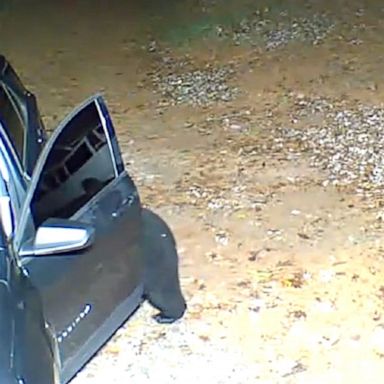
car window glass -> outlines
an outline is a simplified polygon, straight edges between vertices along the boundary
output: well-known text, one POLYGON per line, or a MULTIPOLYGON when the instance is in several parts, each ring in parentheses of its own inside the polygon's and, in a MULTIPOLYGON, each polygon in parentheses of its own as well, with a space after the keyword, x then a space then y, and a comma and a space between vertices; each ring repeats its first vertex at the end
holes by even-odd
POLYGON ((11 141, 20 160, 22 160, 23 156, 24 140, 24 128, 22 120, 20 115, 12 99, 4 87, 0 85, 0 119, 7 131, 11 141))
POLYGON ((10 142, 9 136, 4 133, 4 128, 0 121, 0 172, 7 185, 8 191, 10 195, 12 201, 12 205, 14 206, 16 216, 20 213, 21 206, 25 198, 26 188, 25 181, 23 177, 21 168, 20 168, 18 163, 15 159, 16 155, 15 155, 10 142))
POLYGON ((35 225, 39 225, 49 217, 69 218, 84 205, 99 191, 116 177, 115 166, 108 142, 108 137, 102 124, 96 102, 92 102, 78 113, 66 126, 56 140, 51 149, 43 169, 31 202, 31 209, 35 225))
POLYGON ((25 107, 23 103, 17 102, 18 97, 22 96, 24 97, 26 91, 18 76, 11 66, 7 65, 4 71, 3 75, 7 80, 6 84, 12 84, 12 87, 6 86, 6 89, 9 93, 10 98, 14 101, 14 105, 20 116, 26 113, 25 107))

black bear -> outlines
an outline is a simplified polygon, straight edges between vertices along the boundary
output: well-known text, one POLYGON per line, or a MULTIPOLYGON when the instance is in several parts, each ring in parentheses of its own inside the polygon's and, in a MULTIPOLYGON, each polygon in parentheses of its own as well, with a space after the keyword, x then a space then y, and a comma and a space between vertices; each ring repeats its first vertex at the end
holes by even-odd
POLYGON ((144 267, 143 271, 144 275, 144 298, 148 300, 152 305, 160 311, 154 318, 159 323, 172 323, 183 316, 187 306, 181 290, 179 276, 178 263, 178 256, 175 239, 169 227, 159 216, 147 209, 142 210, 143 227, 144 267))

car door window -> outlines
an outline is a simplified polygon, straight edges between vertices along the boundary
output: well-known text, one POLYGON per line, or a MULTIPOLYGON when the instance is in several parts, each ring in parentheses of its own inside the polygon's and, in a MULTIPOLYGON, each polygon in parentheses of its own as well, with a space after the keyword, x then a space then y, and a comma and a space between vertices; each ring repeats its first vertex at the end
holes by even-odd
POLYGON ((35 226, 38 226, 49 217, 69 218, 82 207, 96 194, 117 176, 116 166, 109 139, 98 104, 97 99, 78 112, 66 125, 55 141, 49 153, 41 172, 40 177, 33 195, 30 206, 35 226))
POLYGON ((9 134, 11 140, 15 150, 18 156, 20 161, 23 159, 24 145, 24 134, 25 130, 24 128, 23 121, 17 108, 12 98, 4 86, 0 84, 0 119, 9 134))

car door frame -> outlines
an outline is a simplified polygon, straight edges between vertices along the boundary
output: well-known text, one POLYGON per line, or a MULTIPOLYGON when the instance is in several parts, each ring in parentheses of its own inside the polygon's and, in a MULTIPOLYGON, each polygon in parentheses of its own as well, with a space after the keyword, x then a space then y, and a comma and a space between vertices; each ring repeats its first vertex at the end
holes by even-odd
MULTIPOLYGON (((28 222, 31 216, 30 208, 33 196, 36 189, 42 172, 52 148, 63 130, 65 129, 68 124, 76 115, 93 102, 97 101, 99 105, 100 100, 104 105, 102 96, 100 93, 96 93, 88 98, 71 111, 60 123, 46 142, 40 154, 26 190, 25 198, 20 210, 17 227, 15 231, 15 236, 13 241, 15 249, 19 251, 26 239, 27 241, 25 231, 27 231, 28 222)), ((107 137, 109 149, 113 155, 112 159, 116 178, 119 177, 116 157, 120 155, 116 153, 110 141, 110 128, 109 126, 107 137)), ((22 259, 18 259, 22 266, 22 259)))
MULTIPOLYGON (((32 259, 27 257, 20 257, 18 254, 24 243, 31 240, 35 234, 36 230, 32 222, 31 208, 31 204, 43 170, 49 155, 59 136, 76 115, 86 108, 89 104, 96 103, 101 119, 106 119, 102 123, 105 125, 107 142, 108 147, 112 157, 115 179, 111 183, 115 182, 121 178, 127 176, 117 141, 115 132, 105 103, 101 94, 97 93, 87 99, 74 109, 58 126, 46 143, 40 155, 26 191, 24 202, 21 208, 16 227, 13 242, 18 264, 27 273, 26 268, 26 264, 32 259)), ((134 311, 140 303, 143 295, 143 286, 140 284, 121 306, 115 308, 114 317, 102 327, 98 331, 94 340, 90 340, 86 349, 95 351, 101 344, 96 340, 107 339, 111 336, 111 331, 116 330, 117 323, 121 324, 121 320, 134 311)), ((73 364, 69 365, 65 371, 61 373, 64 380, 69 379, 75 372, 76 368, 78 368, 88 360, 87 353, 79 351, 80 366, 73 364)), ((70 219, 74 219, 91 204, 98 194, 103 192, 104 187, 99 193, 93 197, 76 212, 72 215, 70 219)))

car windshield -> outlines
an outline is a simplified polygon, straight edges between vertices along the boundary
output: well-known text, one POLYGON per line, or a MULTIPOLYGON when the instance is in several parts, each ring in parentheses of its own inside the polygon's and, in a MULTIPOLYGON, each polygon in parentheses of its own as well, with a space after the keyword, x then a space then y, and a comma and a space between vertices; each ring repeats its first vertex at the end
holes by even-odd
POLYGON ((23 158, 24 136, 24 129, 23 122, 14 102, 11 96, 4 87, 0 84, 0 120, 3 125, 8 133, 11 141, 18 156, 21 162, 23 158))

